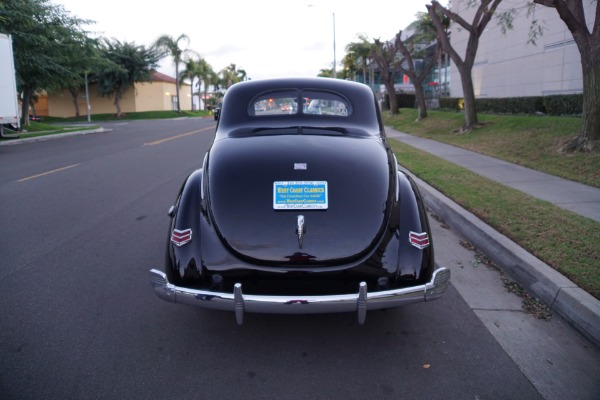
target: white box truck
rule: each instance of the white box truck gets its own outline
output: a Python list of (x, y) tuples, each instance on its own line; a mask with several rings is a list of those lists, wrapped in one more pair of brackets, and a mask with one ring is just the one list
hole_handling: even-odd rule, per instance
[[(10, 35), (0, 33), (0, 136), (12, 136), (8, 132), (15, 134), (20, 128), (19, 108), (17, 96), (17, 91), (14, 62), (12, 46), (12, 39)], [(5, 131), (5, 126), (10, 128)]]

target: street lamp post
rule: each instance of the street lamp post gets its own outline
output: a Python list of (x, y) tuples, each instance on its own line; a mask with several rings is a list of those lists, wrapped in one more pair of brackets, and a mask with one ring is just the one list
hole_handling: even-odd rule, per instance
[(333, 17), (333, 79), (337, 78), (336, 65), (336, 36), (335, 17), (335, 13), (332, 13)]
[(88, 77), (88, 76), (87, 72), (85, 72), (85, 87), (86, 99), (87, 119), (88, 123), (91, 123), (91, 109), (89, 99)]
[[(335, 12), (332, 13), (333, 21), (333, 78), (337, 78), (336, 63), (336, 37), (335, 16)], [(313, 4), (309, 4), (308, 7), (313, 7)]]

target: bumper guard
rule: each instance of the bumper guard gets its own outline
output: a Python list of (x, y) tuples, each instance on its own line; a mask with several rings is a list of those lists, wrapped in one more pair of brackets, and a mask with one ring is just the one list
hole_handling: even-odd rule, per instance
[(252, 295), (242, 293), (242, 286), (239, 282), (235, 284), (233, 293), (214, 292), (209, 290), (199, 290), (176, 286), (170, 283), (165, 273), (155, 269), (150, 269), (150, 282), (157, 296), (166, 301), (219, 310), (234, 311), (238, 325), (243, 325), (244, 313), (306, 314), (348, 312), (357, 312), (358, 324), (364, 324), (367, 310), (386, 309), (405, 305), (434, 300), (440, 297), (446, 290), (450, 280), (450, 270), (446, 268), (440, 268), (434, 271), (432, 278), (428, 283), (417, 286), (368, 293), (366, 282), (361, 282), (357, 293), (334, 295), (306, 296), (286, 296)]

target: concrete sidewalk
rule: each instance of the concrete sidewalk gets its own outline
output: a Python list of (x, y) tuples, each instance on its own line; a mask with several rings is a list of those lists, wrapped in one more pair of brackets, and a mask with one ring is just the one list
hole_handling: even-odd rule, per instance
[(557, 206), (594, 220), (600, 222), (600, 189), (588, 186), (540, 172), (457, 147), (396, 131), (386, 127), (386, 134), (390, 137), (427, 152), (470, 170), (482, 176), (551, 203)]
[[(581, 289), (574, 283), (509, 239), (493, 229), (471, 213), (462, 208), (447, 197), (418, 178), (411, 174), (417, 183), (426, 204), (460, 235), (484, 253), (505, 272), (569, 323), (597, 346), (600, 347), (600, 301)], [(556, 177), (473, 152), (431, 140), (410, 135), (386, 127), (386, 133), (389, 138), (397, 140), (473, 171), (478, 174), (584, 216), (600, 222), (600, 189), (591, 187)]]

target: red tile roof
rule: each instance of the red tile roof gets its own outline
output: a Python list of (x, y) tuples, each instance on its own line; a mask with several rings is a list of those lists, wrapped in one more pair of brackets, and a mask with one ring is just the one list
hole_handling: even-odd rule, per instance
[(152, 81), (157, 81), (173, 83), (177, 83), (176, 79), (172, 77), (162, 73), (155, 71), (154, 71), (152, 75)]

